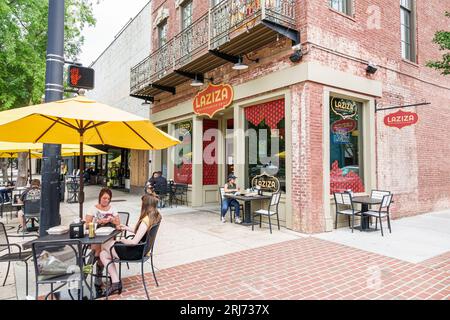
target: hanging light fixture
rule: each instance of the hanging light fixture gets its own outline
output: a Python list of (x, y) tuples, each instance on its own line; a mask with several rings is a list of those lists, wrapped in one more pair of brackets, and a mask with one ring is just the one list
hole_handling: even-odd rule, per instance
[(242, 57), (239, 57), (238, 62), (234, 64), (234, 67), (233, 65), (232, 69), (237, 70), (244, 70), (248, 68), (248, 65), (244, 64), (243, 61)]
[(198, 74), (195, 74), (195, 78), (191, 83), (190, 85), (194, 87), (202, 86), (204, 83), (202, 81), (198, 80), (197, 75)]

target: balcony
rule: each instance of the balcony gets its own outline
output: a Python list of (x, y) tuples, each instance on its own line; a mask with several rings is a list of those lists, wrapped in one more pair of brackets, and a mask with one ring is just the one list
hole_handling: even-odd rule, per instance
[(295, 23), (295, 15), (296, 5), (295, 0), (224, 0), (214, 7), (210, 8), (209, 12), (198, 19), (189, 27), (178, 34), (131, 69), (130, 95), (144, 99), (150, 99), (155, 95), (163, 91), (167, 91), (175, 94), (175, 87), (187, 81), (186, 74), (203, 74), (228, 62), (219, 55), (241, 56), (260, 48), (276, 40), (279, 35), (287, 36), (295, 43), (299, 43), (299, 35)]

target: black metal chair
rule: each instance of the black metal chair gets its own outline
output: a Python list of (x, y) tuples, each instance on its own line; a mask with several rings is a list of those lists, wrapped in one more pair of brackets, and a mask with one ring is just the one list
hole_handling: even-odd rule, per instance
[(175, 191), (174, 189), (173, 199), (175, 202), (176, 206), (177, 206), (179, 202), (182, 206), (184, 204), (187, 205), (188, 203), (187, 197), (188, 189), (188, 185), (186, 184), (176, 184), (174, 185)]
[[(39, 199), (32, 199), (28, 200), (25, 200), (23, 204), (23, 215), (24, 213), (25, 227), (31, 221), (32, 225), (32, 229), (27, 227), (22, 229), (22, 236), (24, 236), (26, 231), (37, 231), (37, 228), (35, 226), (35, 222), (39, 222), (40, 214), (40, 204), (41, 200)], [(21, 228), (21, 224), (20, 223), (17, 231), (19, 232), (20, 228)]]
[(78, 181), (74, 180), (72, 181), (70, 181), (66, 182), (66, 186), (68, 191), (68, 197), (67, 202), (70, 203), (77, 203), (78, 201), (79, 185)]
[[(12, 191), (10, 190), (8, 190), (5, 192), (0, 193), (0, 212), (1, 218), (3, 218), (4, 212), (10, 212), (10, 213), (12, 217), (12, 212), (13, 208), (12, 203)], [(6, 217), (8, 223), (8, 216), (6, 213)]]
[[(35, 296), (37, 301), (39, 294), (39, 285), (50, 285), (51, 290), (45, 297), (46, 301), (51, 294), (53, 298), (55, 292), (68, 284), (69, 294), (73, 300), (73, 297), (70, 291), (73, 284), (76, 283), (76, 288), (78, 292), (78, 298), (80, 301), (83, 297), (83, 283), (85, 279), (83, 270), (84, 260), (82, 244), (80, 240), (73, 239), (71, 240), (49, 241), (36, 241), (32, 243), (32, 250), (36, 277), (35, 278), (36, 291)], [(54, 262), (54, 267), (44, 266), (43, 259), (46, 255), (51, 255), (54, 257), (46, 260)], [(55, 289), (54, 284), (59, 285)], [(60, 262), (57, 264), (57, 259)]]
[[(337, 229), (337, 223), (339, 214), (340, 215), (344, 215), (348, 216), (349, 228), (350, 226), (353, 234), (354, 226), (354, 219), (355, 215), (361, 216), (360, 215), (360, 211), (355, 210), (351, 194), (347, 192), (335, 192), (334, 195), (336, 212), (335, 223), (335, 229)], [(342, 205), (346, 207), (346, 209), (342, 209)], [(350, 223), (350, 219), (351, 217), (351, 221)]]
[[(143, 249), (141, 258), (136, 260), (123, 260), (116, 258), (107, 264), (106, 269), (106, 277), (108, 277), (108, 269), (110, 264), (115, 263), (119, 263), (119, 279), (121, 279), (121, 263), (141, 263), (141, 273), (143, 285), (146, 293), (147, 299), (150, 300), (147, 289), (145, 281), (144, 268), (144, 263), (150, 259), (151, 263), (152, 271), (156, 286), (159, 286), (155, 273), (154, 269), (153, 260), (153, 249), (160, 223), (159, 223), (152, 226), (148, 232), (147, 231), (145, 242), (141, 242), (132, 247), (142, 247)], [(115, 257), (114, 256), (112, 251), (115, 246), (130, 247), (133, 245), (128, 245), (121, 243), (117, 243), (111, 247), (110, 252), (111, 257)], [(108, 292), (108, 284), (106, 288), (106, 293)], [(106, 299), (109, 297), (106, 294)], [(132, 235), (128, 237), (133, 237)]]
[[(225, 195), (224, 187), (220, 187), (219, 189), (220, 201), (220, 219), (221, 217), (221, 212), (223, 204), (223, 200), (225, 199), (224, 195)], [(233, 220), (232, 219), (233, 217), (236, 218), (236, 212), (235, 207), (231, 206), (229, 206), (230, 214), (230, 222), (232, 223)], [(243, 216), (244, 213), (244, 208), (243, 204), (239, 203), (240, 208), (240, 212), (241, 212)]]
[(379, 211), (370, 210), (366, 212), (362, 213), (365, 215), (376, 218), (376, 225), (375, 229), (377, 229), (377, 224), (379, 219), (380, 223), (380, 227), (382, 236), (384, 236), (383, 231), (382, 220), (380, 219), (385, 218), (387, 218), (389, 231), (391, 233), (390, 212), (389, 213), (390, 206), (392, 202), (393, 196), (393, 194), (387, 194), (382, 197), (382, 202), (378, 210)]
[[(11, 244), (9, 241), (9, 236), (6, 231), (4, 224), (0, 222), (0, 262), (7, 262), (8, 265), (5, 278), (2, 286), (5, 286), (7, 278), (9, 274), (10, 266), (11, 262), (15, 262), (19, 261), (25, 263), (26, 271), (26, 295), (28, 295), (28, 261), (32, 256), (32, 251), (22, 251), (21, 245), (15, 244)], [(18, 248), (18, 252), (12, 252), (11, 248)]]
[[(391, 194), (391, 192), (389, 191), (373, 189), (371, 192), (370, 197), (374, 199), (378, 199), (382, 200), (383, 196)], [(379, 210), (379, 205), (371, 205), (369, 206), (370, 210), (374, 209), (376, 210), (374, 211)], [(369, 221), (372, 226), (372, 218), (373, 217), (369, 216)]]
[[(268, 217), (270, 232), (272, 235), (271, 216), (276, 214), (277, 218), (278, 230), (280, 230), (279, 217), (278, 208), (281, 196), (281, 192), (279, 191), (277, 192), (272, 194), (267, 210), (263, 209), (258, 210), (254, 212), (255, 215), (259, 215), (260, 217), (260, 229), (262, 226), (262, 216), (264, 216)], [(253, 218), (253, 214), (252, 217), (252, 232), (254, 229)], [(272, 211), (271, 208), (276, 208)]]

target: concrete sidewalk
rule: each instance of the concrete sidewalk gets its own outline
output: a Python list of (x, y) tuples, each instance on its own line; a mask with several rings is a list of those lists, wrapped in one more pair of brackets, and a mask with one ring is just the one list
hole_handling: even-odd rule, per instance
[(340, 228), (331, 232), (314, 235), (314, 237), (342, 244), (363, 250), (406, 261), (414, 263), (418, 263), (423, 261), (450, 251), (450, 210), (445, 211), (434, 212), (390, 221), (392, 225), (392, 233), (389, 233), (386, 221), (383, 221), (384, 233), (384, 237), (381, 236), (381, 232), (363, 232), (356, 230), (352, 233), (350, 228)]

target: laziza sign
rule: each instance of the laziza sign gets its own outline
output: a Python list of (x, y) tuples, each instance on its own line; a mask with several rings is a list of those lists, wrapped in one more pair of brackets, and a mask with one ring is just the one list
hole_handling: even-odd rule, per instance
[(331, 98), (331, 108), (335, 114), (336, 114), (340, 116), (344, 119), (346, 119), (354, 117), (357, 113), (358, 109), (357, 108), (357, 104), (356, 102), (352, 100), (339, 98), (333, 98), (335, 97)]
[(404, 127), (416, 124), (418, 121), (418, 117), (417, 113), (411, 112), (405, 112), (401, 110), (400, 109), (399, 111), (389, 114), (384, 117), (384, 122), (386, 126), (395, 127), (399, 128), (400, 129)]
[(226, 84), (217, 85), (209, 84), (207, 88), (201, 91), (194, 97), (193, 104), (193, 109), (195, 114), (200, 115), (207, 115), (211, 118), (219, 111), (224, 109), (232, 103), (233, 99), (233, 90), (231, 86)]
[(263, 191), (274, 192), (278, 192), (280, 188), (280, 183), (277, 177), (265, 174), (255, 176), (252, 180), (252, 186), (253, 188), (260, 187)]

